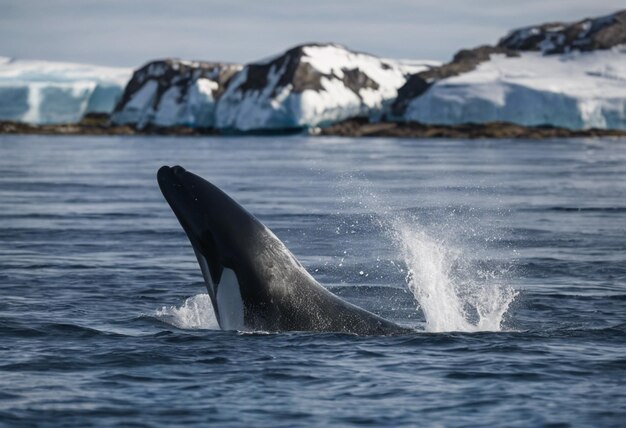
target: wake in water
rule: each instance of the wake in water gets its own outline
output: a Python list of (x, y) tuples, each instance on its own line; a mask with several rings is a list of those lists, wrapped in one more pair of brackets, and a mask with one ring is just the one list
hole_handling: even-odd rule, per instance
[(155, 311), (154, 316), (158, 320), (166, 323), (181, 329), (219, 329), (210, 298), (208, 294), (200, 294), (188, 298), (180, 307), (172, 306), (165, 306)]
[[(518, 293), (509, 286), (501, 283), (502, 272), (477, 269), (464, 252), (448, 243), (444, 237), (434, 238), (419, 222), (395, 219), (389, 223), (392, 237), (399, 248), (407, 269), (406, 282), (425, 318), (425, 331), (434, 332), (457, 331), (462, 332), (501, 331), (505, 314)], [(182, 329), (220, 329), (208, 294), (199, 294), (186, 299), (181, 306), (165, 306), (155, 311), (154, 317), (160, 321)]]
[[(502, 283), (502, 271), (479, 269), (470, 260), (466, 253), (450, 244), (442, 237), (434, 238), (435, 233), (428, 233), (427, 228), (414, 221), (396, 219), (388, 223), (393, 239), (398, 246), (407, 268), (406, 282), (425, 318), (425, 329), (429, 332), (439, 332), (456, 331), (462, 332), (501, 331), (505, 314), (518, 293), (509, 286)], [(154, 317), (160, 321), (182, 329), (220, 329), (208, 294), (199, 294), (186, 299), (181, 306), (165, 306), (155, 311)]]
[[(429, 235), (424, 227), (415, 222), (410, 223), (404, 220), (397, 219), (391, 222), (392, 235), (400, 250), (407, 267), (406, 281), (425, 317), (427, 331), (432, 332), (458, 331), (465, 332), (490, 331), (501, 331), (504, 316), (517, 294), (512, 288), (497, 281), (503, 275), (499, 271), (479, 271), (464, 252), (447, 243), (445, 238), (435, 238)], [(480, 278), (476, 280), (477, 272)]]

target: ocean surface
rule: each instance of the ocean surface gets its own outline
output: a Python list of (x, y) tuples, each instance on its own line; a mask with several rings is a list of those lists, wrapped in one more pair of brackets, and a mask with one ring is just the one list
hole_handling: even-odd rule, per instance
[[(348, 139), (297, 136), (279, 137), (96, 137), (0, 136), (0, 426), (167, 426), (186, 425), (245, 426), (624, 426), (626, 422), (626, 143), (622, 140), (560, 140), (556, 141)], [(180, 165), (220, 186), (274, 231), (316, 279), (343, 298), (416, 331), (412, 334), (392, 337), (363, 337), (333, 333), (219, 331), (190, 243), (156, 185), (156, 170), (162, 165)]]

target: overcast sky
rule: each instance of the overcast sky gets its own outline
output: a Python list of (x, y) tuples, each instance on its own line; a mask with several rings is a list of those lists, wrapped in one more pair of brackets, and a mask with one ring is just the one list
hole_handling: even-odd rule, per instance
[(265, 57), (300, 43), (312, 41), (341, 43), (353, 49), (387, 57), (446, 60), (460, 48), (495, 42), (512, 28), (549, 21), (568, 21), (611, 13), (625, 6), (624, 0), (387, 0), (381, 1), (359, 0), (241, 0), (37, 0), (0, 0), (0, 56), (81, 62), (107, 65), (138, 66), (151, 59), (166, 57), (243, 62)]

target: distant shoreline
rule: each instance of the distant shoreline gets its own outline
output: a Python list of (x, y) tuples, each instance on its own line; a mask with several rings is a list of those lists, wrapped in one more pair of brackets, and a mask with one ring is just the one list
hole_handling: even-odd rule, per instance
[[(626, 130), (598, 129), (574, 130), (549, 126), (523, 126), (506, 122), (493, 122), (481, 124), (437, 125), (408, 122), (383, 122), (371, 123), (361, 117), (343, 121), (325, 128), (309, 131), (310, 136), (363, 137), (428, 138), (477, 139), (507, 139), (592, 138), (607, 137), (626, 138)], [(145, 135), (168, 136), (247, 135), (278, 135), (306, 133), (304, 129), (292, 129), (246, 133), (236, 133), (222, 132), (213, 128), (195, 128), (182, 126), (164, 127), (148, 127), (140, 129), (127, 125), (111, 125), (107, 119), (101, 118), (88, 118), (77, 124), (59, 124), (37, 125), (14, 122), (0, 121), (0, 135), (49, 135), (126, 136)]]

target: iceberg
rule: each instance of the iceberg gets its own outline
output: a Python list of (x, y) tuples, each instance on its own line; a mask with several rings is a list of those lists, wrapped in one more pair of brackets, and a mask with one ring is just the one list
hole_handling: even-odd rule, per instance
[(76, 123), (87, 113), (110, 113), (116, 105), (133, 70), (127, 68), (105, 67), (70, 63), (28, 60), (16, 60), (0, 56), (0, 120), (42, 124)]
[(439, 64), (432, 61), (403, 61), (383, 59), (367, 54), (354, 52), (335, 44), (309, 44), (295, 47), (275, 57), (259, 62), (248, 64), (234, 76), (217, 102), (215, 113), (215, 126), (223, 130), (247, 131), (308, 128), (326, 125), (352, 117), (368, 117), (375, 119), (383, 115), (397, 95), (397, 89), (403, 85), (409, 75)]
[(122, 98), (111, 116), (111, 121), (116, 124), (131, 124), (141, 129), (149, 125), (164, 127), (180, 125), (201, 128), (214, 127), (214, 118), (215, 102), (232, 76), (241, 69), (242, 65), (179, 60), (175, 58), (150, 62), (135, 72), (125, 89)]

